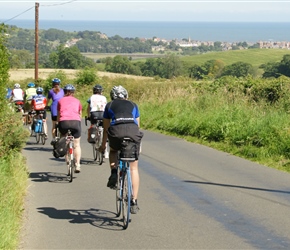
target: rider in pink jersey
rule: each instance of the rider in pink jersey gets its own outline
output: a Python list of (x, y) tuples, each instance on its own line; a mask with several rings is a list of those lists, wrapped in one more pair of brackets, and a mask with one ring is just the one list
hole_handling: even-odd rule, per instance
[(61, 134), (61, 136), (65, 136), (69, 129), (74, 137), (74, 156), (76, 163), (76, 168), (75, 172), (78, 173), (81, 171), (80, 163), (81, 155), (80, 139), (81, 137), (81, 124), (82, 110), (82, 106), (79, 100), (74, 97), (75, 88), (72, 84), (67, 84), (64, 89), (65, 96), (58, 101), (57, 109), (58, 113), (57, 119), (58, 123), (58, 128)]

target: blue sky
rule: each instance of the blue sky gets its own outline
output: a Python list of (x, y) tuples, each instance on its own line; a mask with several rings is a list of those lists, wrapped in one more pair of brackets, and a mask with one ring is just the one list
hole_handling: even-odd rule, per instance
[(169, 1), (157, 0), (117, 0), (113, 1), (109, 0), (98, 1), (88, 0), (54, 1), (50, 0), (28, 1), (21, 0), (17, 1), (9, 0), (0, 0), (0, 22), (6, 21), (12, 18), (19, 19), (34, 19), (35, 12), (34, 11), (35, 2), (40, 3), (39, 12), (39, 19), (48, 20), (102, 20), (143, 21), (221, 21), (232, 22), (237, 21), (254, 22), (252, 21), (263, 22), (290, 22), (290, 0), (275, 0), (271, 1), (247, 0), (237, 0), (227, 1), (213, 0), (209, 1), (205, 0), (196, 1), (184, 0)]

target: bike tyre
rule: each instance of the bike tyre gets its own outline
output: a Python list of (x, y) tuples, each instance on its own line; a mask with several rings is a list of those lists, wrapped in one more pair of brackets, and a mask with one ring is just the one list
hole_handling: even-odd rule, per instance
[(94, 143), (90, 143), (92, 144), (93, 152), (93, 160), (96, 161), (97, 159), (97, 153), (96, 144)]
[(40, 133), (35, 133), (36, 139), (36, 143), (39, 144), (40, 140)]
[(42, 128), (41, 139), (42, 145), (45, 145), (46, 140), (45, 137), (44, 128), (44, 124), (42, 124)]
[(119, 217), (121, 213), (122, 207), (122, 187), (121, 189), (122, 185), (122, 176), (120, 174), (121, 172), (119, 167), (118, 169), (118, 178), (117, 182), (116, 197), (116, 208), (117, 214), (116, 212), (116, 217)]
[[(123, 229), (127, 229), (129, 224), (130, 218), (130, 209), (131, 193), (131, 189), (130, 187), (131, 183), (129, 170), (125, 171), (127, 172), (123, 172), (123, 180), (122, 187), (123, 185), (122, 191), (123, 189), (122, 200), (122, 204), (123, 222)], [(128, 164), (127, 162), (126, 164)]]

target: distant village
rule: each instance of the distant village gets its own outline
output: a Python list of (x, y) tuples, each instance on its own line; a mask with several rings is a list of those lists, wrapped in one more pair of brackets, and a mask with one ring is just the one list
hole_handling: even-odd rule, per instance
[[(180, 46), (182, 48), (198, 47), (202, 45), (207, 46), (214, 46), (215, 41), (198, 41), (190, 39), (191, 38), (179, 40), (178, 39), (168, 40), (160, 38), (155, 37), (153, 38), (140, 38), (141, 41), (152, 40), (155, 42), (162, 42), (165, 44), (169, 45), (171, 43), (170, 42), (174, 41), (176, 45)], [(259, 41), (255, 43), (251, 43), (247, 42), (247, 46), (253, 46), (254, 44), (258, 44), (260, 49), (290, 49), (290, 42), (288, 41)], [(239, 42), (221, 42), (221, 47), (225, 50), (232, 50), (234, 46), (237, 47), (237, 44), (241, 43)], [(70, 47), (76, 44), (80, 39), (70, 39), (72, 40), (66, 42), (65, 47)], [(163, 51), (166, 49), (164, 45), (161, 45), (157, 46), (152, 46), (152, 51)], [(99, 34), (102, 39), (108, 39), (107, 35), (100, 33)], [(240, 50), (245, 49), (247, 49), (247, 47), (239, 46), (238, 46)]]

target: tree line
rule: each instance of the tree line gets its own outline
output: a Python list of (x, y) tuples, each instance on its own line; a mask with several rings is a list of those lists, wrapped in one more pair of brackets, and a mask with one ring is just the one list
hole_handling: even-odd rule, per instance
[[(92, 68), (96, 67), (96, 63), (104, 63), (106, 71), (110, 72), (155, 77), (168, 78), (184, 76), (199, 80), (206, 79), (215, 79), (220, 77), (229, 75), (237, 77), (244, 77), (248, 75), (255, 75), (255, 70), (251, 64), (243, 62), (237, 62), (233, 64), (225, 66), (223, 62), (219, 60), (210, 60), (201, 65), (194, 64), (189, 66), (183, 63), (175, 52), (181, 48), (173, 40), (168, 44), (161, 41), (157, 42), (153, 39), (142, 41), (138, 38), (123, 38), (117, 35), (108, 37), (100, 32), (91, 31), (69, 32), (53, 29), (39, 31), (39, 66), (45, 68), (78, 69), (87, 67)], [(7, 29), (8, 37), (9, 63), (11, 68), (34, 68), (34, 51), (35, 47), (34, 40), (34, 30), (26, 29), (22, 29), (15, 26), (11, 26)], [(158, 46), (160, 45), (165, 46), (169, 52), (163, 57), (146, 59), (146, 61), (132, 61), (130, 58), (118, 55), (113, 58), (109, 57), (99, 60), (96, 62), (82, 55), (83, 52), (104, 53), (134, 53), (138, 52), (147, 53), (152, 53), (152, 46)], [(278, 77), (282, 75), (290, 76), (290, 55), (285, 55), (281, 62), (269, 63), (261, 65), (260, 68), (264, 70), (263, 77)], [(215, 42), (213, 46), (208, 46), (202, 45), (198, 47), (187, 48), (183, 48), (183, 54), (189, 54), (198, 52), (218, 51), (222, 50), (221, 42)], [(66, 42), (75, 39), (75, 44), (71, 46), (65, 46)], [(247, 42), (241, 42), (236, 45), (248, 48)]]

